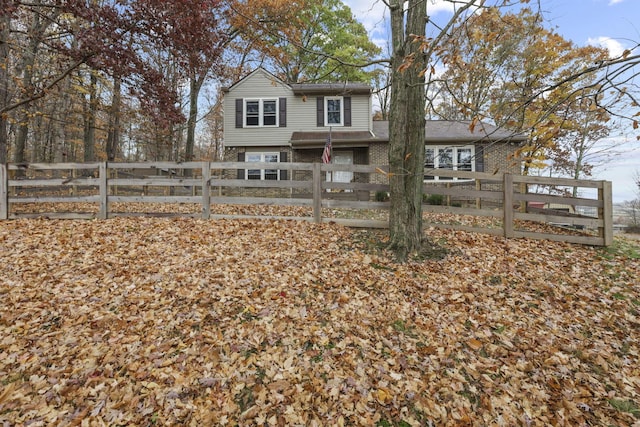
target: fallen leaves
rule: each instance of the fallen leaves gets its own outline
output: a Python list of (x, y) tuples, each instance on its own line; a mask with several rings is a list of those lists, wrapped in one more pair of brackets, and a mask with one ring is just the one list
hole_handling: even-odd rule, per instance
[(483, 347), (483, 343), (477, 339), (473, 338), (468, 341), (467, 340), (467, 345), (472, 349), (476, 351), (481, 349)]
[(4, 266), (0, 282), (0, 423), (11, 425), (430, 425), (631, 425), (638, 422), (640, 383), (638, 334), (640, 326), (639, 259), (601, 249), (545, 241), (511, 240), (459, 231), (429, 230), (430, 237), (451, 249), (443, 260), (395, 264), (382, 252), (365, 251), (351, 231), (333, 224), (317, 225), (293, 221), (205, 221), (189, 219), (120, 218), (103, 221), (16, 220), (0, 223), (0, 263)]

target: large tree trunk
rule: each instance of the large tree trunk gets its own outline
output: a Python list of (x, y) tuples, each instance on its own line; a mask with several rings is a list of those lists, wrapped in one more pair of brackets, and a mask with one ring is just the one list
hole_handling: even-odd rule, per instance
[(189, 115), (187, 123), (187, 135), (185, 145), (185, 158), (184, 160), (188, 162), (194, 160), (195, 134), (195, 130), (197, 122), (198, 106), (198, 99), (201, 88), (204, 82), (204, 76), (199, 76), (194, 72), (190, 79), (190, 91), (189, 96), (190, 98)]
[(424, 77), (425, 61), (421, 46), (422, 38), (425, 34), (426, 20), (426, 2), (422, 0), (411, 0), (407, 2), (406, 19), (402, 0), (394, 0), (390, 3), (392, 32), (392, 62), (391, 103), (389, 115), (389, 145), (390, 185), (391, 203), (389, 220), (390, 236), (390, 247), (398, 260), (404, 261), (410, 253), (420, 250), (422, 243), (422, 195), (424, 160), (425, 126), (425, 110)]
[(107, 161), (114, 161), (116, 157), (119, 146), (120, 136), (120, 126), (121, 104), (121, 78), (117, 75), (114, 79), (112, 101), (110, 112), (106, 147)]
[(20, 115), (20, 120), (17, 131), (15, 142), (15, 149), (13, 153), (13, 161), (16, 163), (21, 163), (25, 162), (26, 154), (26, 144), (28, 137), (29, 130), (30, 110), (30, 106), (25, 106), (23, 110)]
[[(9, 74), (8, 70), (9, 54), (9, 49), (8, 45), (9, 41), (11, 19), (9, 14), (2, 14), (0, 17), (0, 111), (9, 105)], [(0, 164), (7, 164), (8, 156), (8, 144), (7, 117), (5, 113), (0, 113)]]
[[(21, 65), (23, 74), (23, 79), (22, 84), (24, 89), (29, 96), (32, 96), (34, 91), (33, 82), (33, 76), (36, 56), (38, 51), (42, 34), (44, 30), (39, 11), (34, 11), (32, 17), (31, 25), (29, 30), (30, 40), (29, 45), (23, 56), (23, 61)], [(28, 103), (23, 109), (20, 115), (13, 162), (22, 163), (27, 159), (25, 155), (31, 117), (31, 107)]]
[[(184, 160), (187, 162), (193, 161), (194, 157), (195, 137), (195, 131), (197, 122), (198, 106), (198, 99), (201, 88), (204, 82), (205, 75), (200, 76), (195, 72), (193, 72), (190, 78), (190, 85), (189, 100), (190, 98), (189, 114), (187, 124), (187, 132), (185, 146), (185, 153)], [(192, 176), (192, 169), (185, 169), (184, 172), (185, 176)]]
[(97, 85), (97, 77), (95, 71), (90, 71), (89, 96), (88, 106), (85, 117), (84, 148), (83, 160), (86, 162), (91, 162), (95, 161), (95, 144), (96, 122), (96, 118), (98, 106)]
[(56, 163), (73, 161), (72, 148), (73, 141), (75, 137), (73, 126), (70, 126), (70, 118), (73, 114), (73, 105), (72, 82), (69, 78), (60, 83), (59, 107), (53, 112), (52, 117), (54, 121), (53, 132), (54, 149), (53, 158)]

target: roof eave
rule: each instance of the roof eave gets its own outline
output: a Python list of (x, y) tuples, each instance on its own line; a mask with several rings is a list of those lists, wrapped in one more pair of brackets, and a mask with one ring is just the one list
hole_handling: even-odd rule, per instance
[(308, 86), (300, 87), (293, 84), (291, 86), (294, 95), (300, 96), (311, 95), (367, 95), (367, 96), (371, 95), (372, 91), (370, 87), (353, 87), (349, 86), (331, 87), (324, 85), (319, 85), (315, 87)]
[(498, 137), (483, 136), (483, 137), (470, 136), (466, 137), (457, 136), (431, 137), (427, 136), (425, 139), (425, 143), (516, 143), (520, 144), (526, 142), (527, 138), (520, 136)]
[[(291, 147), (295, 149), (307, 149), (322, 148), (326, 145), (326, 141), (320, 140), (299, 140), (297, 141), (290, 141)], [(370, 143), (376, 141), (365, 141), (343, 140), (332, 140), (332, 144), (334, 148), (361, 148), (368, 147)]]

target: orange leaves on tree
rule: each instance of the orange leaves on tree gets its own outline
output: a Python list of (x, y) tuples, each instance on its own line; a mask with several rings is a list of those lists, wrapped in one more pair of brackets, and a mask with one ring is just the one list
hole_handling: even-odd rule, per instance
[(404, 59), (403, 63), (398, 67), (398, 72), (402, 73), (407, 71), (413, 64), (415, 60), (415, 53), (411, 53), (411, 54), (406, 56)]

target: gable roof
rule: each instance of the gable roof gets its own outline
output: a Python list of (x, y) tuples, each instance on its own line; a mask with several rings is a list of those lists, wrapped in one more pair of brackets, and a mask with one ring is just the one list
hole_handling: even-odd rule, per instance
[(254, 70), (237, 81), (228, 87), (222, 87), (221, 90), (226, 93), (235, 87), (258, 73), (262, 73), (270, 80), (277, 84), (289, 87), (295, 95), (369, 95), (373, 92), (369, 85), (361, 83), (351, 83), (347, 82), (343, 83), (287, 83), (277, 77), (262, 67), (259, 67)]
[(262, 67), (259, 67), (254, 70), (237, 81), (230, 86), (221, 88), (222, 92), (227, 93), (235, 87), (259, 73), (263, 74), (269, 79), (273, 81), (274, 83), (289, 87), (289, 85)]
[(317, 95), (321, 94), (344, 95), (370, 95), (373, 91), (369, 85), (360, 83), (350, 83), (346, 82), (344, 83), (313, 83), (291, 84), (290, 85), (295, 95)]

